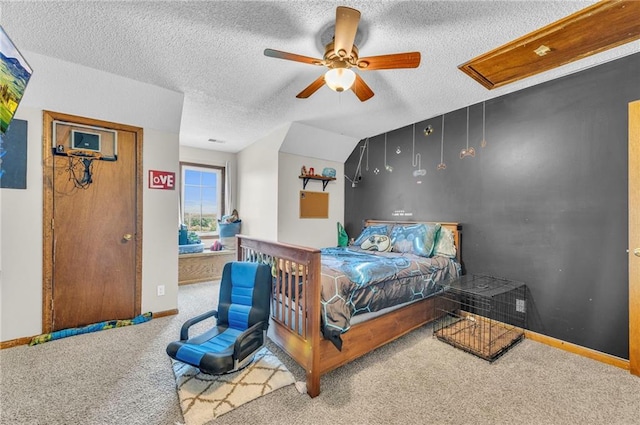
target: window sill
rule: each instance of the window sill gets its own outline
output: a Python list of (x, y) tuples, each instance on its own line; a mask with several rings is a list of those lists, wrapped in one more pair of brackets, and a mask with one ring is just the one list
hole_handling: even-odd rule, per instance
[(236, 250), (225, 249), (218, 251), (212, 251), (208, 249), (205, 248), (204, 252), (179, 254), (179, 258), (197, 257), (202, 256), (209, 256), (224, 255), (235, 254)]

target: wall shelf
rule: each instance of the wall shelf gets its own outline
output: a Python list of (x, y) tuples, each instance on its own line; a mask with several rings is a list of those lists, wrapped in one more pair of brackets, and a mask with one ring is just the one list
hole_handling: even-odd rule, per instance
[(309, 181), (309, 180), (313, 180), (322, 181), (323, 188), (323, 192), (325, 190), (327, 185), (329, 181), (333, 181), (337, 179), (334, 177), (328, 177), (317, 175), (300, 175), (299, 178), (303, 180), (303, 190), (305, 190), (306, 186)]

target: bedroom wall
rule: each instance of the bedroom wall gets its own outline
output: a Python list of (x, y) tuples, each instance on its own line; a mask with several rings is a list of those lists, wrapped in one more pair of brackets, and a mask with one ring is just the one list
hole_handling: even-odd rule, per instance
[[(237, 154), (237, 208), (242, 221), (241, 233), (254, 237), (313, 247), (335, 246), (337, 242), (336, 221), (343, 222), (344, 200), (344, 189), (342, 185), (344, 162), (349, 153), (345, 146), (353, 146), (354, 141), (341, 135), (297, 123), (290, 123), (282, 126)], [(337, 180), (329, 183), (326, 190), (330, 197), (328, 219), (299, 219), (299, 193), (302, 188), (302, 180), (298, 178), (302, 165), (315, 168), (317, 173), (321, 173), (324, 167), (336, 168)], [(311, 191), (322, 191), (321, 183), (311, 181), (306, 188)], [(308, 155), (299, 154), (306, 147), (313, 147)], [(320, 144), (324, 149), (317, 149)]]
[[(482, 103), (469, 107), (469, 147), (475, 148), (477, 156), (460, 159), (460, 150), (467, 147), (467, 108), (445, 113), (444, 138), (441, 152), (442, 115), (416, 123), (415, 150), (427, 175), (415, 177), (411, 125), (387, 133), (387, 163), (394, 171), (386, 172), (384, 160), (384, 134), (371, 138), (368, 153), (363, 162), (362, 180), (355, 189), (345, 181), (345, 221), (349, 236), (357, 236), (364, 218), (457, 221), (463, 223), (462, 256), (466, 273), (484, 273), (526, 282), (530, 292), (528, 308), (529, 328), (533, 331), (623, 358), (628, 359), (627, 160), (627, 103), (640, 98), (640, 53), (571, 75), (487, 101), (485, 129), (486, 147), (482, 147)], [(349, 176), (355, 173), (360, 150), (357, 146), (345, 164), (345, 173)], [(422, 130), (430, 123), (435, 131), (426, 138)], [(442, 154), (446, 169), (437, 170)]]
[[(343, 163), (280, 152), (279, 159), (278, 234), (278, 240), (282, 242), (318, 248), (337, 245), (337, 221), (343, 223), (344, 215), (344, 206)], [(308, 168), (312, 166), (319, 175), (325, 167), (335, 168), (336, 172), (336, 180), (328, 183), (325, 190), (329, 195), (329, 213), (327, 219), (300, 219), (299, 198), (300, 192), (303, 188), (303, 182), (299, 177), (302, 165)], [(318, 181), (309, 181), (306, 187), (306, 191), (322, 192), (322, 183)]]
[[(42, 307), (42, 110), (49, 110), (142, 127), (144, 131), (143, 250), (142, 279), (142, 311), (163, 311), (177, 308), (177, 247), (175, 243), (177, 200), (176, 191), (148, 190), (148, 168), (178, 172), (178, 138), (183, 98), (182, 94), (52, 58), (23, 51), (34, 71), (24, 98), (17, 111), (16, 118), (28, 121), (27, 190), (1, 189), (1, 224), (2, 280), (0, 284), (0, 342), (41, 334)], [(155, 296), (156, 286), (161, 283), (165, 285), (166, 295), (161, 297)]]
[(237, 194), (238, 192), (237, 205), (238, 213), (242, 220), (241, 233), (255, 237), (272, 240), (277, 240), (278, 234), (278, 171), (279, 149), (290, 125), (287, 124), (278, 128), (268, 135), (239, 152), (237, 156), (238, 165), (237, 169), (238, 181)]

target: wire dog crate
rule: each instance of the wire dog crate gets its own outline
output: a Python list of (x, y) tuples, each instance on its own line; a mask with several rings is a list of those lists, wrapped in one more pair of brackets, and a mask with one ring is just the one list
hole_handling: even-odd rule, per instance
[(434, 323), (434, 337), (491, 362), (495, 360), (523, 338), (526, 325), (526, 285), (523, 283), (485, 275), (469, 274), (452, 281), (447, 286), (443, 286), (442, 302), (436, 303), (436, 317), (441, 317)]

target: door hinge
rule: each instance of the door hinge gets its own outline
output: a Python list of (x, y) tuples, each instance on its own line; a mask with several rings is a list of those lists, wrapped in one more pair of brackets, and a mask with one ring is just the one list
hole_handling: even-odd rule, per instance
[(54, 227), (54, 218), (52, 218), (51, 221), (51, 228), (53, 231)]

